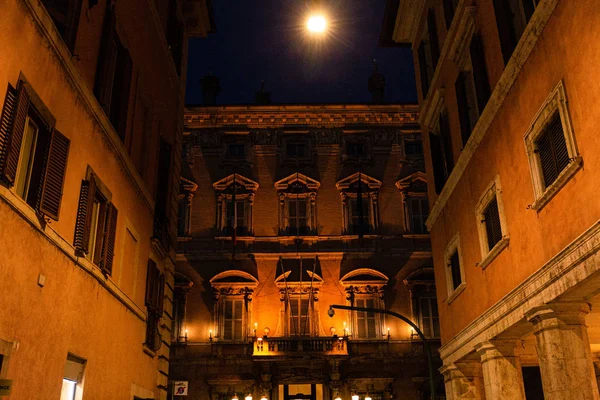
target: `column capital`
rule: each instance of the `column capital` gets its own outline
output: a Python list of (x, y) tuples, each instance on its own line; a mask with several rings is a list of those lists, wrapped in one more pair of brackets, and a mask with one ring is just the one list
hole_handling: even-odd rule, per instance
[(481, 357), (483, 362), (490, 358), (507, 357), (513, 357), (516, 345), (519, 338), (501, 338), (497, 339), (494, 339), (480, 343), (475, 346), (475, 350)]
[(552, 328), (558, 328), (561, 324), (570, 325), (585, 325), (585, 317), (591, 310), (589, 303), (579, 302), (555, 302), (533, 308), (526, 312), (525, 316), (534, 326), (534, 333), (538, 333), (542, 330)]

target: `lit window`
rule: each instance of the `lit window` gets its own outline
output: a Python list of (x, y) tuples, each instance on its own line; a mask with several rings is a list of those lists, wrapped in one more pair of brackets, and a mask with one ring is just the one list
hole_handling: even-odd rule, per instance
[[(358, 339), (373, 339), (377, 338), (377, 333), (376, 314), (371, 311), (356, 311), (356, 318), (357, 322), (356, 327), (357, 328), (356, 333)], [(375, 308), (375, 299), (371, 298), (359, 298), (355, 300), (355, 307)]]
[(308, 335), (311, 331), (310, 320), (310, 303), (308, 298), (292, 297), (289, 301), (290, 308), (289, 317), (289, 331), (291, 335), (298, 336)]
[(223, 302), (224, 311), (223, 326), (223, 340), (243, 340), (243, 299), (225, 299)]
[(60, 400), (81, 400), (83, 393), (83, 378), (86, 361), (73, 355), (69, 354), (65, 363)]

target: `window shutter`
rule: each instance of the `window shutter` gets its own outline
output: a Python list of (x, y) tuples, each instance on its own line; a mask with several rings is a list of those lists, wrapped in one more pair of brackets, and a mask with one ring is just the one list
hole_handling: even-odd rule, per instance
[(51, 138), (42, 189), (41, 199), (39, 208), (40, 212), (55, 220), (59, 218), (60, 207), (63, 191), (64, 178), (65, 174), (69, 150), (70, 141), (58, 131), (54, 130)]
[(569, 164), (569, 156), (563, 131), (559, 113), (556, 112), (542, 134), (536, 142), (536, 150), (539, 154), (542, 173), (544, 181), (545, 187), (549, 186), (557, 179), (559, 174)]
[(10, 142), (10, 135), (12, 127), (12, 122), (14, 113), (16, 106), (17, 92), (9, 83), (0, 120), (0, 171), (4, 171), (6, 164), (6, 158)]
[(165, 279), (165, 275), (161, 273), (159, 278), (158, 285), (158, 294), (157, 303), (158, 301), (157, 308), (160, 316), (162, 316), (164, 309), (164, 293)]
[(484, 50), (479, 33), (475, 33), (472, 38), (470, 46), (470, 52), (473, 69), (473, 75), (476, 91), (478, 109), (480, 114), (482, 113), (490, 97), (490, 88)]
[(552, 142), (556, 159), (557, 169), (558, 174), (569, 164), (570, 158), (569, 156), (561, 120), (560, 115), (557, 111), (552, 119), (552, 120), (545, 130), (551, 132)]
[(118, 211), (111, 202), (106, 206), (108, 207), (105, 228), (102, 252), (102, 259), (100, 266), (105, 273), (110, 275), (112, 273), (112, 269), (114, 256), (114, 250), (116, 235), (117, 221)]
[(96, 188), (95, 181), (92, 177), (89, 181), (83, 180), (81, 186), (75, 230), (74, 241), (74, 246), (78, 254), (88, 253), (89, 249), (91, 214)]
[(489, 204), (484, 213), (486, 232), (487, 233), (488, 249), (491, 250), (502, 238), (502, 233), (499, 215), (498, 205), (497, 198), (493, 198), (495, 199)]
[[(10, 133), (1, 139), (5, 143), (4, 147), (6, 152), (0, 160), (0, 173), (5, 181), (13, 186), (15, 180), (21, 146), (26, 120), (30, 102), (29, 97), (24, 85), (20, 83), (17, 92), (15, 105), (12, 111), (12, 118), (8, 116), (11, 107), (10, 100), (10, 96), (7, 95), (7, 102), (5, 106), (6, 116), (3, 110), (2, 121), (2, 136), (5, 136), (4, 130)], [(5, 116), (8, 122), (5, 123)]]
[(95, 83), (94, 89), (94, 93), (100, 104), (108, 115), (110, 109), (110, 97), (112, 86), (112, 71), (116, 57), (116, 49), (114, 42), (116, 31), (116, 15), (111, 1), (109, 0), (108, 3), (104, 20), (104, 25), (102, 34), (102, 38), (98, 60)]

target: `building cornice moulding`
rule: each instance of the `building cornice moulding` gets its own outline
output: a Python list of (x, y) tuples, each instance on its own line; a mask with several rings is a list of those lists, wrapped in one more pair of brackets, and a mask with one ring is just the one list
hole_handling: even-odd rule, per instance
[(501, 108), (520, 71), (530, 55), (559, 0), (543, 0), (537, 7), (509, 62), (503, 72), (484, 110), (475, 126), (456, 163), (454, 168), (431, 210), (426, 225), (429, 231), (431, 230), (465, 172), (470, 161), (480, 144), (483, 140), (497, 114)]

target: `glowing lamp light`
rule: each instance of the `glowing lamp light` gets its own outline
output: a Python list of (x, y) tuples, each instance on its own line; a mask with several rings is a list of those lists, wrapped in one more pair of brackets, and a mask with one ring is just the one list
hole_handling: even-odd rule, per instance
[(337, 393), (335, 399), (333, 400), (342, 400), (342, 399), (339, 394), (340, 393)]
[(253, 396), (252, 398), (252, 394), (248, 393), (250, 394), (248, 394), (245, 396), (245, 400), (252, 400)]
[(239, 400), (238, 396), (236, 395), (238, 394), (234, 394), (234, 395), (231, 400)]
[(371, 399), (370, 395), (367, 394), (367, 395), (364, 400), (372, 400), (372, 397)]
[(314, 16), (310, 16), (307, 22), (307, 28), (310, 32), (317, 33), (322, 33), (326, 30), (327, 24), (325, 17), (322, 15), (312, 15)]
[(260, 400), (268, 400), (266, 396), (264, 395), (263, 395)]
[(352, 400), (359, 400), (359, 396), (357, 394), (353, 394), (351, 397)]

